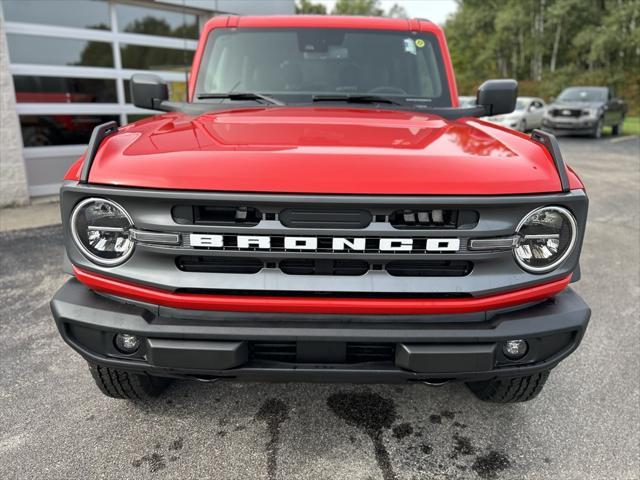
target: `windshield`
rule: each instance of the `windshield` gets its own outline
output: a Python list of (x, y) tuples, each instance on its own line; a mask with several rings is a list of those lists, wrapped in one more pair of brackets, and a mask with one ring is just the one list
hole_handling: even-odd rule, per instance
[(558, 98), (558, 101), (567, 102), (598, 102), (607, 100), (607, 90), (604, 88), (568, 88), (563, 91)]
[(432, 34), (396, 31), (323, 28), (269, 28), (213, 29), (206, 46), (196, 84), (196, 96), (234, 92), (252, 92), (270, 95), (287, 103), (308, 102), (318, 95), (374, 95), (397, 99), (427, 107), (450, 107), (451, 103), (441, 53), (436, 39)]
[(517, 100), (516, 104), (515, 111), (521, 111), (525, 110), (527, 104), (526, 101), (521, 100)]

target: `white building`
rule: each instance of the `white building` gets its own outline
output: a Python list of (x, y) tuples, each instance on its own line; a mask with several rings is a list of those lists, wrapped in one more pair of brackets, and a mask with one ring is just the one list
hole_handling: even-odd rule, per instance
[(1, 9), (0, 22), (0, 206), (27, 203), (30, 198), (55, 194), (69, 165), (83, 153), (92, 129), (96, 125), (111, 120), (125, 124), (150, 114), (130, 104), (128, 83), (132, 74), (151, 71), (169, 81), (172, 99), (183, 99), (186, 91), (186, 79), (200, 29), (209, 17), (219, 14), (294, 14), (295, 0), (0, 0)]

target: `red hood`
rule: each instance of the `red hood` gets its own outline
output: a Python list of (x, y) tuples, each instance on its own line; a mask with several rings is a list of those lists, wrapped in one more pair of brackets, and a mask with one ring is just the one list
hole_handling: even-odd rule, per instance
[[(402, 111), (334, 108), (283, 108), (231, 110), (195, 116), (171, 113), (149, 119), (125, 127), (104, 141), (92, 167), (89, 179), (90, 183), (150, 188), (223, 191), (352, 194), (463, 194), (476, 195), (560, 192), (560, 180), (547, 150), (523, 135), (474, 119), (448, 121), (436, 116)], [(578, 178), (570, 173), (571, 188), (581, 187)]]

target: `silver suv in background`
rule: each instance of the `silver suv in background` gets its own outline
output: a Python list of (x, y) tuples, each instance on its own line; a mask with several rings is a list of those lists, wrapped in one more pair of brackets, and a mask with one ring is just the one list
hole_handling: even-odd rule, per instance
[(613, 90), (607, 87), (569, 87), (564, 90), (548, 107), (543, 120), (542, 129), (552, 132), (583, 134), (589, 135), (595, 138), (601, 138), (603, 127), (611, 125), (613, 136), (621, 133), (624, 120), (627, 110), (627, 106), (625, 102), (615, 96)]

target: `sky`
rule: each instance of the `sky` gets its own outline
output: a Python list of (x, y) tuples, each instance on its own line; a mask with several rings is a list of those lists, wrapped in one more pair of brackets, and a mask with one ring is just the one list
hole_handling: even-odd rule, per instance
[[(455, 0), (380, 0), (380, 7), (387, 11), (396, 3), (404, 7), (410, 18), (425, 18), (437, 24), (443, 25), (449, 14), (453, 13), (457, 8), (457, 4)], [(314, 3), (321, 3), (327, 6), (327, 10), (331, 12), (336, 0), (314, 0)]]

